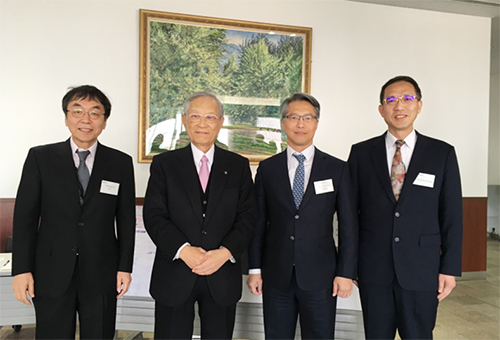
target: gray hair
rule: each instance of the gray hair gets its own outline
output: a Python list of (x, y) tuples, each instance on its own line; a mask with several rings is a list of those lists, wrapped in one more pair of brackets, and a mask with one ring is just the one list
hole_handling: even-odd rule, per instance
[(217, 102), (218, 108), (218, 114), (221, 119), (224, 115), (223, 105), (217, 97), (217, 96), (210, 92), (206, 91), (201, 91), (193, 94), (185, 101), (183, 108), (183, 114), (187, 116), (190, 106), (191, 102), (196, 99), (202, 97), (208, 97), (212, 98)]
[(290, 97), (286, 99), (285, 100), (282, 104), (280, 108), (280, 112), (282, 120), (288, 114), (289, 110), (289, 105), (291, 102), (300, 101), (304, 101), (308, 102), (314, 107), (314, 111), (317, 118), (319, 121), (320, 115), (320, 105), (318, 101), (311, 95), (304, 93), (295, 93)]

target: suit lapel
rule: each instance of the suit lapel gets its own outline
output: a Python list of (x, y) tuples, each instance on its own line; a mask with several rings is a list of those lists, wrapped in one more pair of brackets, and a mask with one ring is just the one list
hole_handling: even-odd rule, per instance
[(373, 147), (370, 153), (371, 158), (375, 171), (380, 182), (389, 199), (394, 203), (396, 203), (392, 187), (390, 176), (388, 171), (387, 162), (387, 153), (385, 145), (385, 133), (383, 135), (373, 141)]
[(324, 167), (322, 164), (325, 158), (322, 152), (315, 148), (315, 153), (312, 166), (310, 175), (306, 190), (303, 196), (301, 204), (299, 208), (300, 209), (305, 206), (314, 194), (315, 192), (314, 186), (314, 182), (321, 179), (325, 179), (323, 173)]
[(206, 217), (206, 222), (214, 215), (213, 212), (217, 206), (217, 204), (223, 192), (229, 175), (231, 170), (227, 164), (227, 160), (223, 153), (216, 145), (215, 147), (214, 156), (214, 160), (211, 168), (210, 175), (210, 185), (208, 203)]
[(414, 151), (412, 155), (410, 164), (405, 175), (405, 179), (398, 202), (403, 202), (405, 195), (408, 195), (407, 192), (411, 191), (411, 188), (419, 170), (423, 168), (425, 161), (426, 149), (428, 146), (428, 139), (417, 132), (417, 138)]
[(63, 181), (67, 181), (67, 186), (69, 190), (73, 189), (75, 199), (74, 202), (79, 202), (79, 181), (74, 161), (70, 144), (70, 140), (68, 139), (57, 148), (56, 152), (58, 159), (59, 163), (57, 167), (59, 171), (60, 176), (58, 177)]
[(84, 204), (88, 201), (90, 197), (100, 192), (100, 187), (101, 181), (104, 177), (108, 162), (109, 163), (108, 150), (99, 143), (98, 144), (96, 150), (92, 171), (87, 189), (84, 198)]
[(275, 169), (277, 174), (277, 178), (282, 189), (284, 193), (283, 197), (285, 197), (293, 211), (295, 211), (295, 205), (291, 186), (291, 182), (289, 177), (288, 166), (287, 151), (285, 150), (276, 156), (276, 165)]
[(203, 222), (202, 211), (200, 197), (200, 190), (199, 177), (195, 166), (190, 144), (188, 146), (180, 150), (178, 155), (179, 163), (177, 167), (177, 171), (180, 179), (190, 200), (195, 215), (201, 224)]

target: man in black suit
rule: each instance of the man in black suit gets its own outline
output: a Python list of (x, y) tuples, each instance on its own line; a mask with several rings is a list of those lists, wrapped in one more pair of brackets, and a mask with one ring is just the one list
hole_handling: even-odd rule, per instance
[(115, 331), (116, 300), (128, 290), (131, 280), (135, 233), (135, 188), (132, 159), (128, 155), (100, 144), (97, 139), (106, 125), (111, 109), (111, 104), (108, 99), (99, 89), (89, 85), (72, 88), (64, 97), (62, 103), (66, 124), (72, 136), (64, 142), (36, 147), (30, 150), (25, 163), (16, 199), (13, 230), (13, 290), (18, 300), (31, 306), (26, 291), (33, 300), (36, 314), (36, 339), (70, 339), (75, 337), (76, 312), (80, 322), (80, 338), (112, 339)]
[[(318, 125), (320, 110), (319, 102), (309, 94), (298, 93), (284, 101), (280, 109), (283, 129), (287, 136), (288, 147), (285, 151), (260, 163), (256, 178), (256, 194), (258, 206), (258, 218), (253, 239), (249, 247), (249, 263), (250, 273), (247, 283), (252, 293), (258, 295), (263, 294), (264, 319), (266, 339), (293, 339), (299, 313), (302, 339), (334, 339), (334, 334), (337, 296), (345, 298), (352, 294), (352, 280), (356, 278), (357, 246), (357, 225), (352, 198), (349, 171), (346, 163), (315, 148), (313, 144), (313, 138)], [(338, 251), (335, 246), (333, 223), (335, 212), (338, 217)]]
[(406, 76), (398, 76), (388, 81), (381, 89), (379, 111), (388, 126), (388, 131), (381, 136), (353, 145), (348, 162), (353, 182), (359, 221), (359, 251), (358, 276), (366, 339), (394, 339), (397, 329), (402, 339), (431, 339), (436, 317), (438, 302), (445, 298), (455, 286), (455, 276), (461, 276), (462, 224), (462, 198), (459, 171), (454, 147), (441, 141), (424, 136), (414, 130), (413, 124), (422, 108), (421, 91), (414, 79)]
[(155, 300), (155, 339), (191, 339), (193, 332), (194, 304), (198, 301), (202, 339), (231, 339), (234, 327), (236, 304), (241, 296), (242, 277), (240, 258), (247, 247), (253, 229), (255, 210), (252, 179), (248, 159), (215, 146), (215, 141), (224, 121), (222, 103), (210, 92), (197, 92), (188, 98), (184, 106), (183, 123), (192, 143), (186, 147), (155, 156), (150, 169), (151, 173), (144, 202), (143, 214), (146, 230), (157, 247), (149, 292)]

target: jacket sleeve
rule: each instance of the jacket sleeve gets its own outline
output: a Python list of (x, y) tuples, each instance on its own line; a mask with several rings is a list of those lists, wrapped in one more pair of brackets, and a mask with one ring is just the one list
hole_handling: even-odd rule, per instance
[(127, 156), (126, 164), (124, 162), (124, 169), (123, 184), (120, 191), (118, 204), (115, 218), (116, 220), (117, 236), (119, 244), (119, 260), (118, 271), (128, 272), (132, 272), (134, 254), (135, 232), (135, 226), (136, 222), (135, 213), (135, 186), (133, 165), (131, 157)]
[(39, 167), (36, 155), (36, 150), (32, 148), (29, 152), (23, 168), (21, 179), (18, 189), (14, 211), (13, 228), (13, 260), (12, 275), (16, 275), (28, 272), (34, 272), (35, 266), (35, 259), (36, 241), (40, 218), (41, 206), (41, 196), (42, 184)]
[(462, 246), (463, 224), (463, 214), (461, 184), (458, 164), (455, 149), (451, 147), (446, 157), (446, 161), (442, 186), (439, 199), (439, 220), (441, 236), (441, 250), (440, 273), (448, 275), (460, 276), (462, 265)]

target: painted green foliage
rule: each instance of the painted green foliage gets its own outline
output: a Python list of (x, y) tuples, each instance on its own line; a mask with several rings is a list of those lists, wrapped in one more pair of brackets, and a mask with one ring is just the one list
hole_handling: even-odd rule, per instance
[[(228, 43), (225, 29), (158, 22), (151, 22), (150, 33), (150, 126), (174, 117), (176, 113), (181, 111), (184, 100), (191, 94), (197, 91), (207, 90), (219, 95), (247, 97), (283, 99), (292, 94), (301, 91), (302, 83), (302, 67), (303, 41), (301, 37), (291, 37), (282, 35), (278, 41), (271, 41), (266, 33), (254, 34), (237, 46)], [(257, 116), (280, 117), (276, 107), (225, 104), (224, 108), (227, 115), (233, 116), (233, 123), (245, 123), (254, 124)]]

